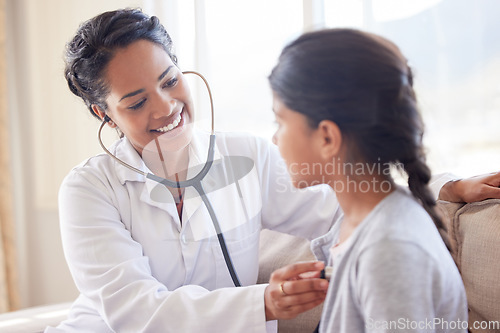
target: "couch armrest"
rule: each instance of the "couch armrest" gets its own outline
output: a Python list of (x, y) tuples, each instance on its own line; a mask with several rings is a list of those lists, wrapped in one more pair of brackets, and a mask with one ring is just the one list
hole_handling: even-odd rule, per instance
[(500, 199), (491, 199), (467, 204), (460, 204), (438, 201), (438, 207), (443, 214), (452, 246), (452, 255), (460, 271), (466, 291), (469, 310), (469, 326), (474, 333), (473, 323), (477, 321), (496, 326), (491, 329), (482, 330), (479, 332), (500, 332), (500, 286), (498, 279), (500, 272)]

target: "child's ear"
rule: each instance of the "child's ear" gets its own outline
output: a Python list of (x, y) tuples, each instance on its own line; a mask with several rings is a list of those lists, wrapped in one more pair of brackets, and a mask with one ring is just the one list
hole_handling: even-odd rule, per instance
[[(102, 120), (104, 120), (106, 116), (106, 114), (98, 105), (94, 104), (93, 103), (91, 107), (94, 114), (95, 114)], [(116, 126), (116, 125), (109, 117), (106, 119), (110, 119), (107, 122), (110, 127), (115, 128)]]
[(326, 160), (331, 160), (338, 155), (341, 149), (342, 145), (342, 134), (338, 126), (335, 122), (328, 120), (324, 120), (319, 123), (318, 128), (318, 132), (320, 143), (320, 149), (321, 157)]

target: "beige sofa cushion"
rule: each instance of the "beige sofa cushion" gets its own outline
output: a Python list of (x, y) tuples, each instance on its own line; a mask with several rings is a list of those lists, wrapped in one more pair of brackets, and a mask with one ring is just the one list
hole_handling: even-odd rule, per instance
[[(500, 323), (500, 199), (491, 199), (483, 201), (464, 205), (460, 204), (438, 201), (438, 207), (443, 214), (448, 227), (448, 232), (452, 246), (452, 254), (461, 273), (466, 290), (469, 307), (469, 328), (476, 321), (482, 321), (484, 325), (489, 321)], [(476, 332), (500, 332), (500, 326), (492, 329), (481, 330)], [(471, 329), (472, 333), (477, 331)]]
[[(269, 230), (262, 230), (260, 237), (259, 278), (257, 283), (268, 283), (271, 272), (288, 264), (303, 261), (316, 260), (310, 249), (310, 242), (305, 239)], [(301, 314), (295, 318), (290, 320), (278, 320), (278, 333), (296, 333), (313, 332), (319, 322), (321, 315), (322, 305), (311, 310)]]

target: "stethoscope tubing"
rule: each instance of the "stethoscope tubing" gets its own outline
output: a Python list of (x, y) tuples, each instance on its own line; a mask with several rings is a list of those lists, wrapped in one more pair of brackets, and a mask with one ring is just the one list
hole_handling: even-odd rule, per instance
[(208, 199), (202, 184), (202, 181), (209, 171), (213, 164), (215, 143), (214, 118), (214, 110), (212, 94), (207, 80), (199, 73), (193, 71), (186, 71), (182, 74), (194, 74), (200, 77), (204, 82), (207, 88), (209, 95), (211, 107), (211, 132), (207, 160), (201, 171), (192, 178), (184, 181), (172, 181), (155, 175), (151, 173), (140, 170), (121, 160), (114, 155), (107, 149), (102, 141), (101, 136), (102, 129), (109, 120), (106, 115), (98, 131), (98, 140), (100, 145), (104, 152), (120, 164), (129, 169), (146, 177), (147, 178), (172, 188), (184, 188), (192, 186), (197, 191), (206, 207), (214, 226), (224, 259), (234, 285), (239, 288), (241, 285), (227, 248), (226, 243), (221, 228), (213, 207)]

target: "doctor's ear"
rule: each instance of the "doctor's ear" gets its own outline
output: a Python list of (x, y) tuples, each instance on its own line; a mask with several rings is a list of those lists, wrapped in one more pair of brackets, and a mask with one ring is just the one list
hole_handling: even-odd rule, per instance
[(341, 149), (342, 145), (342, 133), (336, 123), (332, 121), (328, 120), (324, 120), (319, 123), (317, 130), (319, 135), (320, 145), (320, 153), (322, 158), (326, 160), (330, 160), (338, 155)]
[(94, 104), (92, 104), (92, 110), (101, 120), (106, 121), (109, 126), (113, 128), (116, 128), (117, 126), (106, 114), (98, 105)]

